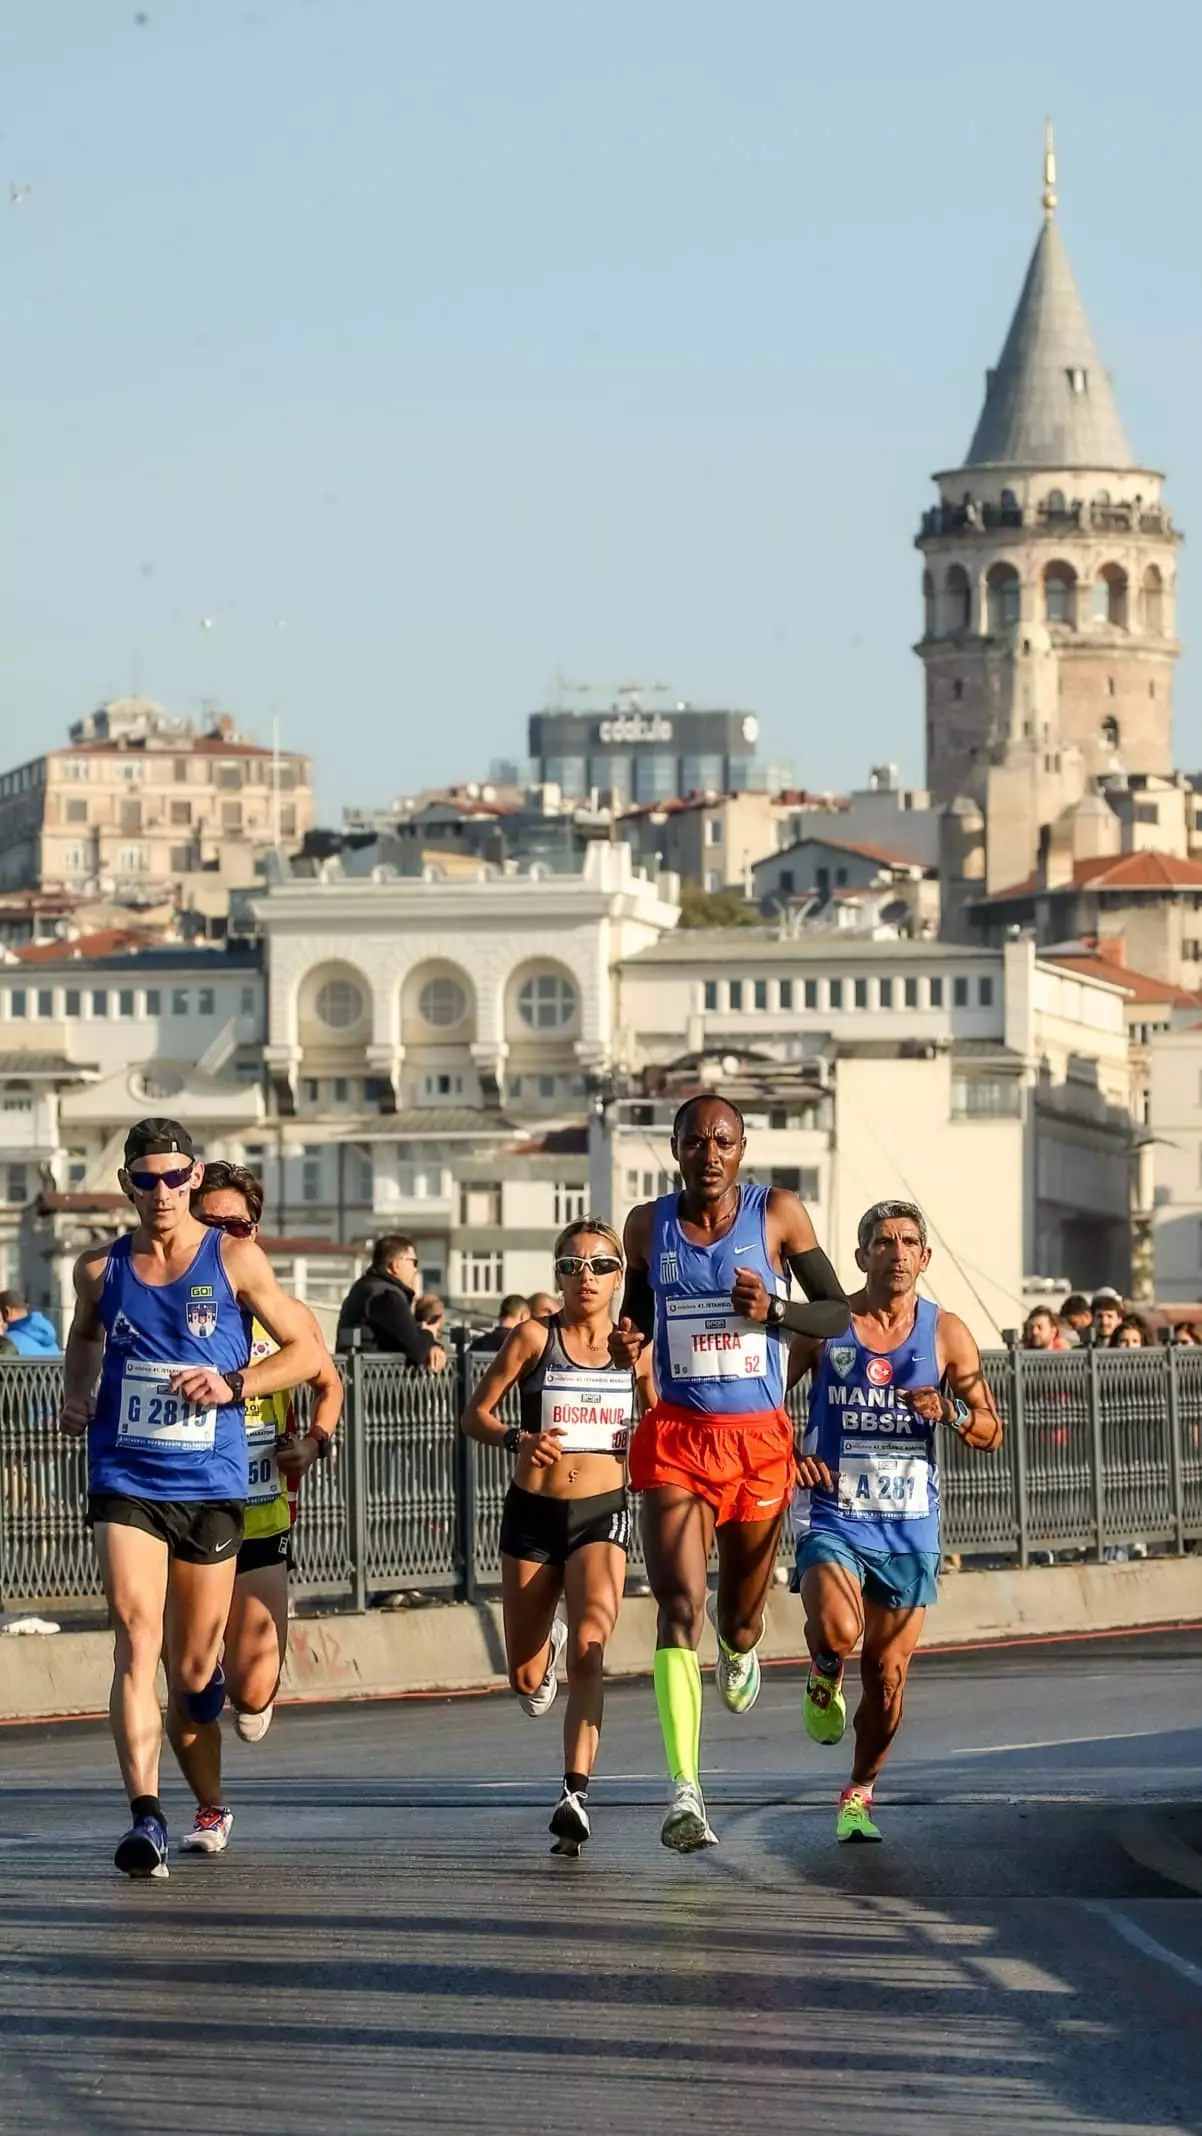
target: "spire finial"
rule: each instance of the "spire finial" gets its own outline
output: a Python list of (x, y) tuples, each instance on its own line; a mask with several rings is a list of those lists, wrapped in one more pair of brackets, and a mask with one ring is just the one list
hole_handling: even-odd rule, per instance
[(1050, 119), (1045, 123), (1045, 142), (1043, 172), (1044, 182), (1042, 204), (1045, 217), (1049, 222), (1052, 218), (1057, 204), (1056, 181), (1056, 162), (1053, 125)]

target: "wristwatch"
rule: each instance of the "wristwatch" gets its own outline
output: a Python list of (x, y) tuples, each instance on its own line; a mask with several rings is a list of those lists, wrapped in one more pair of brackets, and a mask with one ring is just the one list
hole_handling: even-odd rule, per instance
[(331, 1458), (333, 1442), (333, 1435), (319, 1428), (311, 1426), (307, 1434), (317, 1445), (317, 1458), (323, 1461)]
[(230, 1389), (230, 1405), (240, 1405), (244, 1399), (244, 1374), (241, 1370), (228, 1371), (222, 1375)]
[(767, 1308), (767, 1324), (771, 1327), (780, 1327), (784, 1320), (786, 1309), (786, 1301), (778, 1297), (772, 1297)]
[(506, 1431), (503, 1442), (504, 1450), (513, 1457), (518, 1453), (521, 1439), (523, 1435), (520, 1427), (514, 1425)]
[(961, 1398), (948, 1396), (944, 1398), (943, 1421), (945, 1425), (959, 1432), (963, 1432), (965, 1426), (971, 1423), (972, 1413), (970, 1405)]

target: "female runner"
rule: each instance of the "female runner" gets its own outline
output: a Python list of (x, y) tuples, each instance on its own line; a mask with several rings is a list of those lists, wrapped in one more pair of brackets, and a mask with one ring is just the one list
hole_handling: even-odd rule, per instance
[[(514, 1477), (505, 1500), (501, 1530), (503, 1612), (510, 1684), (527, 1714), (546, 1714), (557, 1696), (557, 1666), (566, 1649), (569, 1686), (565, 1718), (563, 1790), (550, 1824), (558, 1852), (576, 1854), (591, 1834), (586, 1792), (598, 1747), (602, 1719), (604, 1652), (621, 1604), (630, 1534), (630, 1514), (625, 1491), (625, 1453), (636, 1414), (636, 1379), (629, 1368), (613, 1366), (609, 1352), (614, 1300), (625, 1268), (620, 1241), (610, 1226), (587, 1218), (564, 1229), (555, 1245), (555, 1273), (565, 1301), (560, 1312), (516, 1325), (482, 1379), (461, 1420), (466, 1435), (482, 1444), (501, 1446), (516, 1457)], [(519, 1389), (521, 1424), (509, 1427), (496, 1413), (506, 1393)], [(562, 1595), (566, 1608), (566, 1627), (555, 1614)]]

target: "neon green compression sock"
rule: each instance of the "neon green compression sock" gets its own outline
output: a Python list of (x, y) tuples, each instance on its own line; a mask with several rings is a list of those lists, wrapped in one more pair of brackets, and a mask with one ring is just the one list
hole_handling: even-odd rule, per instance
[(698, 1782), (702, 1699), (701, 1673), (698, 1655), (689, 1648), (657, 1648), (654, 1657), (654, 1686), (667, 1763), (673, 1782)]

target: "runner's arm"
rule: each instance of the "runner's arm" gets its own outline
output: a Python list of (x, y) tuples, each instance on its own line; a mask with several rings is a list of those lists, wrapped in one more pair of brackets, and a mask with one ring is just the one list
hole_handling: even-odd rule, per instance
[[(767, 1238), (769, 1247), (795, 1278), (805, 1294), (807, 1304), (787, 1303), (775, 1324), (791, 1334), (824, 1341), (844, 1333), (850, 1323), (850, 1309), (843, 1287), (827, 1256), (818, 1245), (811, 1217), (802, 1202), (793, 1192), (774, 1188), (769, 1195), (767, 1211)], [(748, 1268), (737, 1274), (732, 1294), (735, 1307), (753, 1321), (767, 1321), (771, 1297), (760, 1276)]]
[[(550, 1336), (545, 1322), (532, 1318), (515, 1326), (481, 1378), (461, 1415), (461, 1428), (467, 1437), (481, 1444), (503, 1447), (512, 1428), (495, 1414), (498, 1405), (540, 1359)], [(522, 1450), (535, 1456), (537, 1466), (551, 1465), (563, 1452), (555, 1435), (521, 1432)]]
[(821, 1357), (823, 1346), (822, 1340), (798, 1336), (790, 1343), (787, 1371), (787, 1391), (791, 1391), (808, 1374), (816, 1369)]
[(95, 1405), (94, 1392), (103, 1361), (104, 1329), (99, 1314), (99, 1302), (108, 1249), (84, 1254), (76, 1262), (74, 1271), (75, 1309), (65, 1348), (63, 1398), (59, 1421), (61, 1429), (69, 1436), (80, 1436), (91, 1420)]
[(615, 1364), (634, 1368), (643, 1349), (653, 1340), (655, 1321), (655, 1302), (649, 1274), (652, 1204), (646, 1203), (631, 1209), (624, 1228), (624, 1249), (626, 1260), (626, 1276), (619, 1322), (610, 1339), (611, 1358)]
[(320, 1326), (307, 1305), (303, 1310), (321, 1345), (321, 1365), (308, 1383), (313, 1395), (309, 1428), (303, 1437), (289, 1441), (278, 1449), (277, 1459), (281, 1473), (290, 1481), (299, 1481), (323, 1453), (323, 1443), (332, 1440), (342, 1413), (344, 1394), (342, 1379), (326, 1345)]
[(945, 1415), (944, 1419), (968, 1445), (984, 1451), (995, 1451), (1002, 1443), (1003, 1429), (992, 1394), (984, 1375), (979, 1348), (968, 1326), (955, 1314), (940, 1313), (937, 1328), (937, 1352), (951, 1400), (967, 1405), (969, 1416), (968, 1421), (958, 1421)]
[[(224, 1270), (238, 1303), (253, 1313), (278, 1346), (271, 1354), (246, 1367), (242, 1373), (242, 1395), (262, 1395), (290, 1389), (309, 1380), (320, 1368), (322, 1344), (306, 1308), (283, 1292), (262, 1248), (254, 1240), (223, 1237), (221, 1243)], [(193, 1403), (223, 1406), (233, 1398), (225, 1376), (209, 1367), (191, 1366), (173, 1374), (171, 1385)]]

